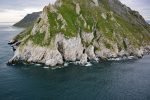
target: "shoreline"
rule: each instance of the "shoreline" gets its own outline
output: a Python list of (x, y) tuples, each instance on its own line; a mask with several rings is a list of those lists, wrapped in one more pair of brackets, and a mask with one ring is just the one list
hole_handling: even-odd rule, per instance
[[(122, 53), (122, 55), (121, 57), (118, 53), (119, 56), (115, 57), (111, 57), (103, 59), (99, 57), (100, 58), (96, 57), (96, 59), (90, 60), (85, 61), (84, 63), (79, 60), (73, 61), (63, 61), (63, 63), (61, 64), (57, 64), (53, 66), (47, 65), (45, 63), (37, 62), (31, 62), (33, 61), (29, 62), (24, 60), (20, 60), (20, 59), (14, 61), (14, 58), (10, 59), (7, 63), (9, 65), (14, 65), (18, 64), (31, 65), (42, 66), (53, 67), (51, 68), (59, 66), (64, 67), (68, 66), (70, 63), (76, 65), (87, 66), (91, 66), (93, 62), (94, 63), (108, 62), (112, 61), (113, 62), (124, 61), (131, 60), (135, 60), (142, 59), (144, 56), (149, 55), (150, 55), (150, 47), (148, 46), (147, 46), (143, 48), (142, 51), (139, 52), (142, 54), (136, 55), (127, 55), (127, 51), (126, 53)], [(8, 43), (12, 48), (14, 52), (15, 52), (17, 48), (20, 44), (21, 42), (16, 41), (12, 41)]]
[(114, 62), (128, 61), (136, 61), (142, 59), (143, 59), (144, 56), (148, 56), (150, 54), (146, 55), (145, 55), (141, 58), (126, 59), (122, 59), (118, 60), (116, 57), (116, 60), (109, 60), (105, 61), (107, 60), (103, 61), (105, 60), (97, 62), (93, 61), (90, 61), (83, 65), (78, 62), (79, 61), (73, 62), (65, 62), (61, 65), (51, 66), (46, 65), (42, 63), (29, 63), (22, 61), (17, 62), (19, 63), (11, 64), (13, 63), (9, 64), (11, 63), (7, 63), (8, 66), (12, 66), (25, 65), (30, 66), (41, 67), (45, 69), (49, 69), (49, 68), (53, 70), (62, 68), (66, 68), (67, 67), (71, 65), (69, 64), (72, 64), (76, 66), (85, 67), (94, 66), (92, 65), (96, 64), (107, 63), (112, 62), (116, 63)]

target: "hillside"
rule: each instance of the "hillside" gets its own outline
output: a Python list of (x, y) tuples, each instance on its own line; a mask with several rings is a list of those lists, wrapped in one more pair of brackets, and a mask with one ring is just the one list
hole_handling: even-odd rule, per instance
[(42, 13), (40, 12), (34, 12), (34, 13), (26, 15), (22, 20), (14, 24), (13, 26), (20, 27), (24, 27), (22, 28), (27, 27), (34, 25), (34, 23), (40, 15)]
[(132, 10), (128, 7), (122, 4), (117, 0), (57, 0), (54, 5), (49, 4), (48, 6), (45, 6), (40, 17), (36, 21), (32, 28), (29, 28), (15, 37), (14, 39), (22, 43), (17, 47), (13, 58), (8, 63), (16, 63), (20, 61), (39, 63), (43, 63), (50, 66), (54, 66), (58, 64), (62, 64), (67, 61), (78, 61), (78, 63), (83, 64), (87, 63), (87, 61), (93, 61), (106, 60), (114, 58), (127, 58), (130, 56), (138, 57), (142, 57), (144, 53), (149, 52), (150, 48), (149, 49), (150, 41), (150, 26), (138, 12)]

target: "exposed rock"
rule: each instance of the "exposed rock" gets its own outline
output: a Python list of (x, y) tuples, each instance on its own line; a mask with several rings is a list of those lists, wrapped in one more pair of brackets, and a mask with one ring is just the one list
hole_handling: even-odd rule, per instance
[(107, 17), (105, 13), (103, 13), (101, 14), (102, 18), (107, 19)]
[(97, 7), (98, 5), (99, 7), (99, 1), (97, 0), (93, 0), (93, 1)]
[(21, 47), (16, 50), (15, 53), (14, 57), (9, 61), (9, 63), (14, 62), (16, 62), (18, 60), (24, 60), (28, 62), (32, 62), (37, 63), (35, 62), (44, 63), (47, 65), (54, 66), (57, 64), (63, 64), (63, 60), (62, 56), (57, 49), (51, 49), (47, 47), (42, 47), (33, 45), (30, 41), (25, 47), (21, 48)]
[(79, 60), (83, 52), (83, 47), (81, 42), (81, 38), (79, 36), (77, 37), (76, 37), (68, 39), (64, 39), (63, 42), (63, 46), (64, 50), (63, 48), (64, 59), (67, 61), (76, 61), (78, 58)]
[(62, 24), (61, 29), (64, 29), (66, 27), (67, 23), (63, 18), (63, 17), (60, 13), (57, 18), (57, 20), (61, 20)]
[(93, 33), (87, 33), (83, 32), (82, 35), (82, 40), (86, 43), (90, 44), (92, 41), (94, 37)]
[(63, 64), (63, 60), (62, 55), (57, 51), (59, 50), (52, 50), (54, 51), (50, 51), (46, 53), (46, 58), (45, 56), (46, 64), (47, 65), (54, 66), (58, 64)]
[(94, 47), (95, 46), (91, 45), (86, 49), (86, 54), (87, 54), (89, 59), (92, 60), (96, 60), (96, 57), (94, 51)]
[(137, 58), (142, 58), (144, 54), (143, 50), (144, 51), (141, 47), (140, 49), (137, 49), (135, 53), (135, 56), (139, 57)]
[(62, 0), (57, 0), (55, 3), (55, 4), (57, 7), (61, 7), (62, 4)]
[(123, 50), (121, 50), (118, 54), (119, 57), (123, 57), (126, 56), (126, 57), (130, 55), (127, 51)]
[(98, 57), (103, 59), (112, 58), (110, 57), (115, 57), (115, 53), (106, 48), (101, 49), (103, 50), (99, 50), (95, 51), (95, 53), (97, 56)]
[(83, 65), (85, 65), (87, 62), (87, 54), (82, 54), (81, 59), (79, 63)]
[(80, 11), (81, 11), (79, 3), (77, 3), (76, 6), (76, 12), (79, 16), (80, 15)]
[(146, 46), (145, 48), (144, 46), (144, 52), (143, 50), (144, 55), (149, 54), (150, 54), (150, 46)]
[(8, 44), (11, 45), (19, 41), (15, 40), (13, 40), (13, 39), (9, 41)]

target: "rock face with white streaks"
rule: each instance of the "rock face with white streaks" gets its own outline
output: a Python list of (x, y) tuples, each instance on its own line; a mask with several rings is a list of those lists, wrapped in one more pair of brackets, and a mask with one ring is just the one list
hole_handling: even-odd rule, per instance
[(84, 65), (88, 62), (87, 57), (88, 57), (87, 54), (82, 54), (81, 58), (79, 63), (82, 65)]
[(150, 47), (147, 45), (150, 45), (150, 27), (139, 13), (130, 9), (117, 0), (57, 0), (54, 5), (49, 4), (48, 6), (45, 6), (40, 16), (36, 21), (33, 26), (27, 29), (15, 37), (9, 44), (13, 46), (16, 50), (13, 58), (9, 60), (9, 63), (25, 62), (32, 63), (41, 63), (49, 66), (53, 66), (60, 65), (66, 62), (78, 62), (83, 65), (89, 61), (93, 61), (114, 59), (118, 57), (121, 58), (127, 58), (131, 56), (135, 57), (140, 58), (145, 54), (150, 53)]
[(30, 41), (26, 45), (22, 47), (18, 47), (13, 58), (8, 62), (12, 63), (10, 62), (17, 62), (15, 61), (19, 60), (36, 63), (36, 62), (41, 63), (45, 63), (45, 64), (50, 66), (54, 66), (58, 64), (63, 64), (65, 59), (65, 61), (73, 61), (80, 60), (82, 57), (83, 51), (83, 47), (81, 42), (81, 38), (78, 36), (73, 38), (67, 39), (62, 34), (58, 34), (55, 39), (55, 41), (52, 48), (47, 46), (43, 47), (35, 45)]

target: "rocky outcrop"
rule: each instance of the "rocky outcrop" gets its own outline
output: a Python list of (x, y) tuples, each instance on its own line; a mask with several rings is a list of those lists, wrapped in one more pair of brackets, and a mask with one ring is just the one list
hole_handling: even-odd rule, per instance
[(83, 54), (82, 54), (79, 64), (84, 65), (88, 62), (87, 58), (88, 58), (87, 54), (85, 53)]
[(54, 66), (68, 62), (77, 62), (82, 65), (87, 64), (88, 61), (95, 61), (97, 62), (101, 60), (129, 59), (134, 58), (142, 58), (146, 54), (150, 54), (150, 30), (149, 26), (142, 17), (142, 16), (135, 12), (130, 9), (117, 0), (86, 0), (86, 4), (84, 0), (57, 0), (55, 4), (53, 5), (50, 4), (44, 8), (39, 18), (38, 18), (33, 26), (15, 37), (10, 43), (16, 50), (13, 58), (9, 60), (9, 63), (16, 63), (20, 61), (31, 63), (41, 63), (45, 64), (49, 66)]
[[(50, 66), (54, 66), (58, 64), (63, 64), (65, 59), (65, 61), (74, 61), (83, 59), (82, 55), (83, 53), (83, 47), (81, 42), (81, 38), (78, 36), (73, 38), (67, 39), (65, 38), (63, 34), (58, 34), (53, 42), (53, 47), (46, 46), (44, 47), (39, 46), (35, 45), (30, 41), (25, 45), (27, 46), (19, 47), (18, 47), (13, 58), (11, 59), (10, 59), (9, 63), (13, 63), (18, 61), (17, 60), (35, 63), (43, 63)], [(86, 60), (85, 58), (85, 60), (84, 63)]]

